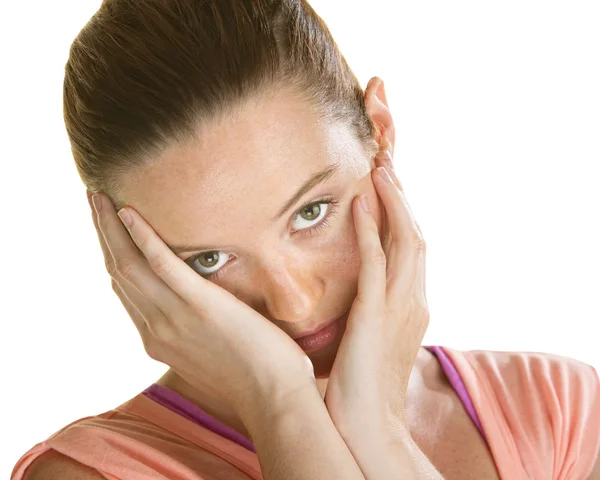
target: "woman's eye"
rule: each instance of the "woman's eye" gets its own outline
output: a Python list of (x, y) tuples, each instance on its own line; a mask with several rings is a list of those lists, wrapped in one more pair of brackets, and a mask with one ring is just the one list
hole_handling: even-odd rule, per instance
[[(313, 235), (318, 233), (329, 225), (328, 221), (336, 211), (337, 202), (332, 199), (324, 199), (306, 205), (296, 212), (294, 220), (294, 231), (299, 231), (306, 230), (306, 233)], [(218, 278), (228, 267), (224, 267), (232, 256), (222, 251), (206, 251), (186, 261), (197, 273), (209, 280)]]
[(201, 276), (210, 276), (217, 272), (229, 259), (230, 255), (220, 251), (207, 251), (209, 252), (204, 252), (193, 258), (191, 265)]
[(312, 227), (324, 218), (330, 206), (330, 202), (317, 202), (304, 206), (297, 214), (294, 223), (294, 230), (301, 230)]

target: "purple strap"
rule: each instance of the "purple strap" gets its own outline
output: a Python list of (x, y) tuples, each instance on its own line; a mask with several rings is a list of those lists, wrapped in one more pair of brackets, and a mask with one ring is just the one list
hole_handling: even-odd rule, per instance
[(256, 452), (251, 442), (238, 432), (209, 415), (196, 405), (187, 400), (174, 391), (165, 386), (154, 383), (141, 393), (160, 404), (181, 415), (193, 422), (246, 448), (251, 451)]
[[(197, 406), (167, 387), (155, 383), (142, 392), (147, 397), (168, 408), (174, 412), (203, 427), (234, 442), (251, 451), (256, 453), (252, 442), (231, 428), (212, 417)], [(465, 409), (484, 438), (486, 438), (479, 419), (461, 376), (450, 358), (441, 346), (425, 346), (425, 348), (435, 355), (454, 389), (457, 393)]]
[(442, 368), (462, 403), (466, 411), (480, 432), (483, 438), (487, 440), (478, 416), (468, 392), (460, 374), (450, 358), (441, 346), (425, 346), (425, 348), (436, 356)]

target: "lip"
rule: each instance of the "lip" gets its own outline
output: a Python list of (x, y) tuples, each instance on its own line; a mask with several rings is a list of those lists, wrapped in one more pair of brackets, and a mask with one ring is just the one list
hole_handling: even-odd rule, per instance
[(344, 327), (348, 318), (349, 310), (343, 315), (333, 321), (329, 321), (313, 329), (313, 333), (305, 334), (293, 339), (302, 349), (306, 353), (310, 353), (322, 350), (335, 342), (340, 338), (344, 331)]
[(303, 339), (310, 336), (315, 334), (328, 327), (339, 320), (346, 316), (349, 312), (349, 309), (340, 317), (335, 318), (327, 321), (322, 324), (304, 332), (299, 333), (292, 336), (292, 339), (297, 340)]

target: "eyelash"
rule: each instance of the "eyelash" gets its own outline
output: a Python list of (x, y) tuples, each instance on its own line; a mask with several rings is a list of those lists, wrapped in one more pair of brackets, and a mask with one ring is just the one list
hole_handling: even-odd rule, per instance
[[(326, 215), (319, 223), (314, 226), (295, 231), (308, 236), (312, 236), (316, 235), (329, 226), (330, 226), (330, 221), (334, 214), (336, 213), (339, 202), (335, 200), (331, 196), (327, 196), (320, 199), (307, 203), (298, 209), (294, 214), (294, 219), (305, 209), (310, 206), (326, 204), (329, 205)], [(214, 272), (204, 275), (198, 274), (208, 280), (214, 280), (220, 277), (227, 268), (227, 264), (226, 264), (218, 270)], [(192, 263), (205, 252), (203, 252), (184, 261), (187, 263)]]

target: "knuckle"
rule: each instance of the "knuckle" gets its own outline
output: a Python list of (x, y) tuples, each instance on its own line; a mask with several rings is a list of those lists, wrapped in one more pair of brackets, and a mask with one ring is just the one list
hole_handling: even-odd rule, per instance
[(153, 340), (153, 345), (156, 350), (160, 347), (161, 350), (172, 345), (176, 342), (176, 336), (174, 331), (172, 327), (169, 323), (163, 322), (158, 322), (155, 324), (151, 325), (151, 333)]
[(169, 259), (159, 257), (149, 260), (149, 262), (151, 267), (154, 272), (161, 277), (167, 276), (172, 273), (174, 266), (169, 260)]
[(113, 261), (112, 257), (108, 259), (105, 259), (105, 267), (110, 276), (114, 278), (114, 277), (118, 275), (118, 274), (114, 260)]
[(121, 290), (119, 285), (115, 278), (112, 278), (111, 281), (111, 285), (112, 289), (115, 293), (119, 294)]
[(144, 348), (148, 356), (154, 360), (159, 361), (161, 361), (161, 357), (160, 352), (156, 345), (151, 339), (143, 338), (142, 339), (144, 347)]
[(167, 323), (159, 321), (160, 322), (153, 322), (149, 321), (147, 324), (148, 326), (146, 338), (144, 339), (144, 347), (149, 356), (155, 360), (163, 361), (167, 352), (171, 350), (176, 341), (175, 333)]
[(371, 252), (370, 253), (370, 259), (369, 257), (370, 262), (376, 265), (378, 265), (385, 266), (387, 263), (387, 259), (385, 253), (381, 247), (377, 246), (378, 247), (373, 248)]
[(124, 258), (122, 259), (117, 259), (115, 262), (116, 271), (119, 276), (127, 280), (131, 280), (132, 279), (135, 267), (133, 262), (130, 260)]

